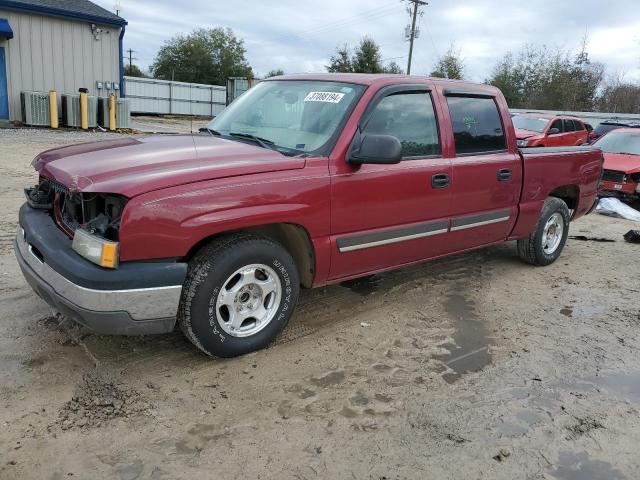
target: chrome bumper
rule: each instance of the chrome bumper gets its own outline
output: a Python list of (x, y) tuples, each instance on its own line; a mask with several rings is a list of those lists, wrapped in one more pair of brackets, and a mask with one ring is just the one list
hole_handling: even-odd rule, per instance
[(139, 334), (162, 333), (170, 331), (174, 328), (181, 292), (182, 285), (120, 290), (100, 290), (83, 287), (72, 282), (45, 263), (34, 251), (34, 247), (27, 242), (24, 230), (19, 228), (15, 242), (16, 257), (25, 277), (36, 293), (56, 309), (78, 322), (99, 333), (108, 334)]

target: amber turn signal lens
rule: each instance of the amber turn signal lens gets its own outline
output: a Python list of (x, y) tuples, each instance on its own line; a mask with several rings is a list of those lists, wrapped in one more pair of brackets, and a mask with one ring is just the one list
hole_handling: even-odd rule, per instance
[(104, 268), (117, 268), (119, 260), (119, 243), (107, 240), (92, 234), (82, 229), (77, 229), (75, 232), (72, 247), (78, 254), (90, 261)]
[(102, 247), (102, 254), (100, 266), (107, 268), (115, 268), (117, 265), (117, 251), (118, 243), (105, 243)]

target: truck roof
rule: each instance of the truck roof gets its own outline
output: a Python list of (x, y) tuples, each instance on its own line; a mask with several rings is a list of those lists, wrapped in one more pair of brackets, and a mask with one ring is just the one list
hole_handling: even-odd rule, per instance
[(496, 87), (465, 81), (414, 75), (384, 74), (344, 73), (312, 73), (308, 74), (295, 74), (270, 77), (264, 81), (277, 80), (300, 80), (341, 82), (365, 85), (369, 86), (374, 85), (384, 85), (398, 83), (402, 83), (423, 82), (427, 80), (437, 84), (464, 86), (494, 94), (499, 91)]

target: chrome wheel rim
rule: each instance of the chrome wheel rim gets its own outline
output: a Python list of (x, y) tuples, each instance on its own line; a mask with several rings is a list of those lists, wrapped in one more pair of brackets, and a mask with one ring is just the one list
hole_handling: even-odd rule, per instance
[(224, 332), (235, 337), (245, 337), (254, 335), (266, 327), (273, 319), (279, 307), (282, 296), (282, 287), (280, 279), (272, 268), (263, 264), (251, 264), (237, 270), (226, 279), (217, 296), (215, 304), (215, 312), (218, 323)]
[(556, 212), (557, 213), (552, 214), (546, 223), (542, 237), (542, 247), (545, 254), (550, 255), (554, 253), (558, 248), (562, 240), (564, 232), (564, 221), (562, 215)]

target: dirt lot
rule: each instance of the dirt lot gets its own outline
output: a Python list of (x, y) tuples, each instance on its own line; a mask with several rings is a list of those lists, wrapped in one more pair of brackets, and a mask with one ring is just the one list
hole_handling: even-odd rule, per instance
[(640, 246), (624, 242), (621, 235), (636, 225), (594, 214), (573, 224), (571, 234), (612, 241), (570, 240), (561, 259), (549, 268), (534, 268), (520, 263), (511, 244), (341, 285), (303, 292), (300, 308), (278, 342), (269, 349), (236, 360), (212, 360), (198, 353), (180, 334), (139, 338), (102, 337), (83, 331), (53, 313), (25, 284), (10, 249), (23, 187), (36, 179), (28, 162), (43, 148), (107, 136), (23, 130), (0, 132), (1, 211), (0, 252), (0, 479), (172, 479), (176, 478), (417, 479), (636, 479), (640, 473), (640, 269), (637, 262)]

